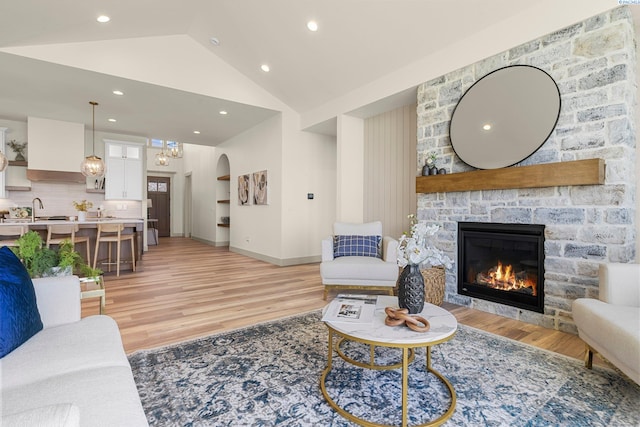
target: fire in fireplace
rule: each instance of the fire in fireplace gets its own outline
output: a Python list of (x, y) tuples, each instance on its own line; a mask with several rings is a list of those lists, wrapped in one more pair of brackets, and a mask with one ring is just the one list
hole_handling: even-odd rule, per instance
[(461, 222), (458, 225), (458, 294), (469, 296), (539, 312), (544, 312), (544, 225), (481, 223)]

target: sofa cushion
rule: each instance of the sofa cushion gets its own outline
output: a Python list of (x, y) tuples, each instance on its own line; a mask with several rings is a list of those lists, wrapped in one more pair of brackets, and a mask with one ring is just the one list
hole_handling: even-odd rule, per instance
[(38, 310), (34, 288), (28, 273), (24, 266), (7, 246), (0, 248), (0, 359), (18, 347), (42, 329), (43, 325)]
[(345, 256), (381, 257), (381, 249), (380, 245), (382, 237), (380, 236), (343, 235), (336, 235), (334, 238), (334, 258)]
[(80, 371), (89, 371), (110, 366), (120, 366), (129, 367), (116, 322), (108, 316), (90, 316), (77, 322), (44, 329), (0, 361), (0, 368), (2, 372), (1, 384), (2, 388), (13, 387), (68, 373)]
[(333, 260), (321, 263), (320, 267), (323, 284), (344, 285), (352, 284), (373, 285), (382, 285), (395, 286), (398, 275), (398, 266), (393, 262), (384, 262), (380, 258), (368, 257), (341, 257)]
[(68, 404), (60, 404), (41, 407), (2, 417), (2, 427), (23, 427), (27, 426), (50, 427), (74, 427), (79, 426), (79, 411), (76, 405)]
[(1, 413), (6, 416), (46, 406), (72, 402), (79, 410), (80, 420), (79, 425), (85, 427), (148, 426), (130, 367), (126, 366), (115, 366), (93, 369), (86, 369), (32, 382), (21, 386), (2, 390)]

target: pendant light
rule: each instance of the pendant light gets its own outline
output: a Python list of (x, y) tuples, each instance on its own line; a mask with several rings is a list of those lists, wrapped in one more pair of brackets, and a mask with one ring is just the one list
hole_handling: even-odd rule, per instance
[(165, 146), (165, 141), (163, 141), (161, 152), (156, 154), (155, 157), (155, 165), (158, 166), (169, 166), (169, 157), (165, 154), (164, 150)]
[(100, 177), (104, 175), (105, 171), (105, 165), (102, 159), (95, 155), (95, 107), (99, 103), (92, 101), (88, 102), (92, 105), (93, 113), (93, 125), (92, 129), (93, 137), (93, 149), (92, 154), (84, 159), (81, 165), (81, 171), (84, 176), (89, 177)]
[(183, 148), (182, 143), (173, 141), (167, 144), (168, 146), (168, 153), (171, 157), (176, 158), (182, 158), (183, 156)]

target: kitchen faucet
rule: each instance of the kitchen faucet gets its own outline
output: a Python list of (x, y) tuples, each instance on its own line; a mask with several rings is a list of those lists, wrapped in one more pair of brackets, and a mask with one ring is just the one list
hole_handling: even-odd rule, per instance
[(35, 222), (35, 217), (36, 207), (35, 202), (38, 201), (39, 203), (39, 207), (40, 209), (44, 209), (43, 203), (42, 202), (40, 198), (37, 197), (32, 200), (32, 207), (31, 218), (31, 222)]

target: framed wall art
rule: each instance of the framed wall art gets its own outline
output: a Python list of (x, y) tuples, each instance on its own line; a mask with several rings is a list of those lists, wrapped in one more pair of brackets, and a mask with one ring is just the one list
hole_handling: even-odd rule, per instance
[(248, 174), (238, 176), (238, 205), (251, 205), (250, 192), (250, 175)]
[(268, 181), (267, 170), (262, 170), (264, 171), (254, 172), (252, 175), (253, 201), (255, 205), (268, 205)]

